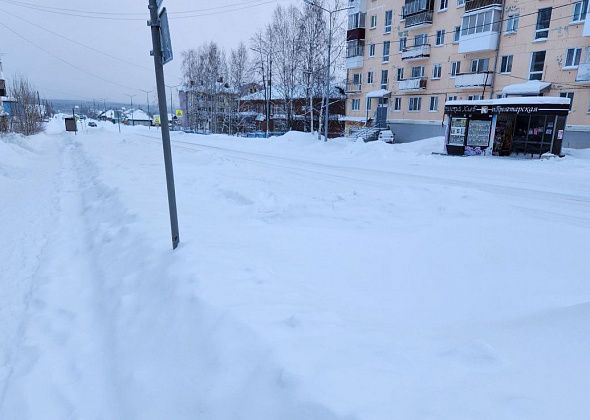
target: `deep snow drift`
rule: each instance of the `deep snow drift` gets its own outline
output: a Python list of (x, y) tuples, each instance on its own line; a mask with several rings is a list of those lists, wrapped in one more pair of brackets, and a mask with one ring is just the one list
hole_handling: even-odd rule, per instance
[(397, 145), (351, 143), (343, 139), (324, 144), (301, 132), (267, 140), (172, 133), (182, 247), (170, 252), (167, 206), (159, 131), (125, 126), (121, 135), (112, 124), (86, 129), (76, 137), (62, 132), (62, 121), (53, 121), (45, 134), (30, 138), (8, 137), (0, 139), (0, 238), (0, 419), (372, 419), (585, 419), (590, 411), (590, 288), (586, 246), (590, 227), (590, 152), (581, 150), (557, 160), (525, 160), (485, 157), (457, 158), (431, 155), (442, 148), (440, 139)]

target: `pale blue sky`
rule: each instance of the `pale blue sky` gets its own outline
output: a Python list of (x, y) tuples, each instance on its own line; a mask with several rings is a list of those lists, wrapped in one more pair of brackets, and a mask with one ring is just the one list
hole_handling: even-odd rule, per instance
[[(18, 72), (27, 75), (46, 97), (90, 100), (104, 98), (114, 101), (129, 101), (128, 94), (138, 94), (133, 101), (145, 102), (146, 95), (137, 89), (154, 90), (153, 60), (149, 55), (151, 48), (151, 35), (146, 23), (149, 16), (146, 0), (86, 0), (66, 1), (44, 0), (0, 0), (0, 46), (6, 77)], [(204, 41), (215, 40), (225, 48), (235, 47), (240, 40), (247, 41), (256, 30), (269, 22), (276, 3), (287, 4), (292, 0), (209, 0), (163, 0), (169, 12), (196, 11), (192, 13), (171, 15), (170, 23), (175, 60), (164, 68), (168, 84), (177, 84), (180, 77), (181, 51), (198, 45)], [(63, 36), (121, 59), (116, 59), (76, 44)]]

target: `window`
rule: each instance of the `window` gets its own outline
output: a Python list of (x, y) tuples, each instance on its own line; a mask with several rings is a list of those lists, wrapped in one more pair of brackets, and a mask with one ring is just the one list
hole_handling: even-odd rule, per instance
[(519, 16), (520, 15), (516, 14), (514, 15), (510, 15), (507, 17), (506, 30), (507, 33), (516, 33), (518, 29), (519, 25)]
[(381, 87), (382, 89), (386, 89), (387, 88), (388, 80), (388, 70), (382, 70), (381, 75)]
[(454, 43), (458, 43), (460, 39), (461, 27), (459, 26), (455, 26), (453, 41)]
[(387, 62), (389, 61), (390, 49), (390, 41), (384, 41), (383, 46), (383, 62)]
[(582, 49), (580, 48), (569, 48), (571, 49), (567, 49), (566, 58), (564, 68), (569, 68), (576, 67), (579, 65)]
[(370, 97), (367, 97), (366, 100), (366, 109), (367, 111), (371, 110), (371, 106), (372, 102)]
[(569, 98), (570, 100), (570, 104), (573, 104), (574, 92), (561, 92), (559, 95), (560, 97), (565, 98)]
[(419, 46), (426, 45), (428, 41), (428, 36), (426, 33), (422, 33), (417, 35), (414, 37), (414, 46)]
[(440, 46), (444, 44), (445, 32), (444, 28), (443, 30), (438, 30), (436, 33), (436, 44), (434, 45)]
[(369, 47), (369, 57), (374, 57), (375, 55), (375, 44), (370, 44)]
[(471, 72), (474, 73), (480, 73), (488, 71), (489, 65), (489, 60), (490, 59), (487, 58), (483, 59), (475, 59), (471, 61)]
[(394, 111), (400, 111), (401, 109), (402, 98), (400, 97), (395, 97), (394, 100)]
[(536, 30), (535, 35), (535, 39), (544, 39), (548, 38), (550, 22), (551, 21), (552, 7), (547, 8), (539, 9), (537, 17)]
[(365, 18), (366, 14), (364, 13), (356, 13), (348, 16), (348, 29), (350, 30), (360, 28), (364, 28), (365, 26)]
[(347, 52), (346, 50), (347, 57), (352, 57), (363, 56), (364, 52), (364, 41), (354, 40), (352, 41), (347, 42)]
[(448, 0), (440, 0), (440, 5), (439, 10), (446, 10), (448, 7)]
[(361, 84), (361, 75), (360, 73), (356, 73), (354, 74), (353, 75), (353, 84), (357, 86)]
[(438, 96), (433, 96), (431, 97), (430, 98), (430, 102), (429, 111), (433, 112), (438, 110)]
[(433, 67), (432, 79), (439, 79), (441, 78), (442, 70), (442, 65), (440, 64), (434, 64)]
[(584, 20), (585, 19), (586, 11), (588, 7), (588, 0), (583, 0), (585, 1), (579, 1), (575, 3), (574, 2), (573, 9), (572, 18), (572, 22), (580, 22)]
[(360, 110), (360, 99), (352, 99), (352, 109), (353, 111), (357, 111)]
[(483, 99), (483, 95), (469, 95), (468, 98), (468, 100), (481, 100)]
[(451, 77), (453, 77), (460, 73), (460, 61), (454, 61), (456, 62), (451, 62)]
[(373, 71), (369, 71), (367, 74), (367, 82), (368, 84), (372, 84), (374, 81), (374, 73)]
[(385, 16), (384, 31), (386, 33), (390, 33), (392, 28), (392, 10), (389, 10), (385, 12)]
[(529, 76), (529, 80), (542, 80), (543, 71), (545, 58), (546, 54), (546, 51), (538, 51), (532, 53), (530, 68)]
[(405, 49), (407, 48), (407, 32), (400, 35), (399, 44), (399, 51), (401, 52)]
[(500, 28), (500, 11), (496, 10), (489, 10), (481, 12), (468, 15), (463, 17), (462, 22), (461, 36), (471, 35), (477, 33), (489, 32), (491, 31), (498, 32)]
[(421, 97), (410, 97), (409, 100), (409, 111), (411, 111), (415, 112), (420, 111), (421, 105)]
[(465, 0), (457, 0), (457, 7), (460, 7), (465, 5)]
[(501, 64), (500, 73), (511, 73), (512, 68), (513, 56), (514, 55), (509, 55), (507, 56), (502, 56), (501, 59)]
[(412, 67), (411, 73), (411, 77), (414, 78), (420, 78), (424, 76), (424, 66), (414, 66), (416, 67)]
[(449, 101), (453, 101), (458, 99), (458, 96), (454, 95), (456, 96), (448, 96), (447, 100)]
[(376, 28), (377, 24), (377, 17), (376, 15), (372, 15), (370, 19), (370, 28)]
[(404, 69), (402, 68), (398, 68), (397, 71), (397, 80), (400, 81), (404, 79)]

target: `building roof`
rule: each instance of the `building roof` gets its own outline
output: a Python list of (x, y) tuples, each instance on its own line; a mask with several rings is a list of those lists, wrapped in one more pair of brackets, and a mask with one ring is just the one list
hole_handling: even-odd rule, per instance
[(548, 89), (551, 85), (551, 83), (536, 80), (532, 80), (524, 83), (514, 84), (508, 85), (502, 89), (502, 95), (540, 95), (543, 91)]
[(135, 109), (137, 110), (129, 110), (124, 113), (127, 118), (131, 120), (138, 121), (151, 121), (152, 119), (149, 114), (148, 114), (144, 111), (140, 109)]

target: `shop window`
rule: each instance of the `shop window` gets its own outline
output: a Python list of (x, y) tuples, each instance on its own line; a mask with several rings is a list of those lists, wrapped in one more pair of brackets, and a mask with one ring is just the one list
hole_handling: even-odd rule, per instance
[(566, 50), (566, 58), (564, 66), (564, 68), (575, 68), (579, 65), (582, 49), (580, 48), (571, 48)]
[(502, 56), (501, 61), (501, 65), (500, 72), (503, 73), (511, 73), (512, 68), (513, 56), (514, 55), (510, 55), (506, 56)]
[(546, 51), (537, 51), (532, 53), (530, 68), (529, 76), (529, 80), (542, 80)]
[(551, 22), (552, 8), (548, 6), (548, 8), (539, 9), (538, 11), (537, 18), (535, 36), (536, 40), (548, 38), (550, 23)]

